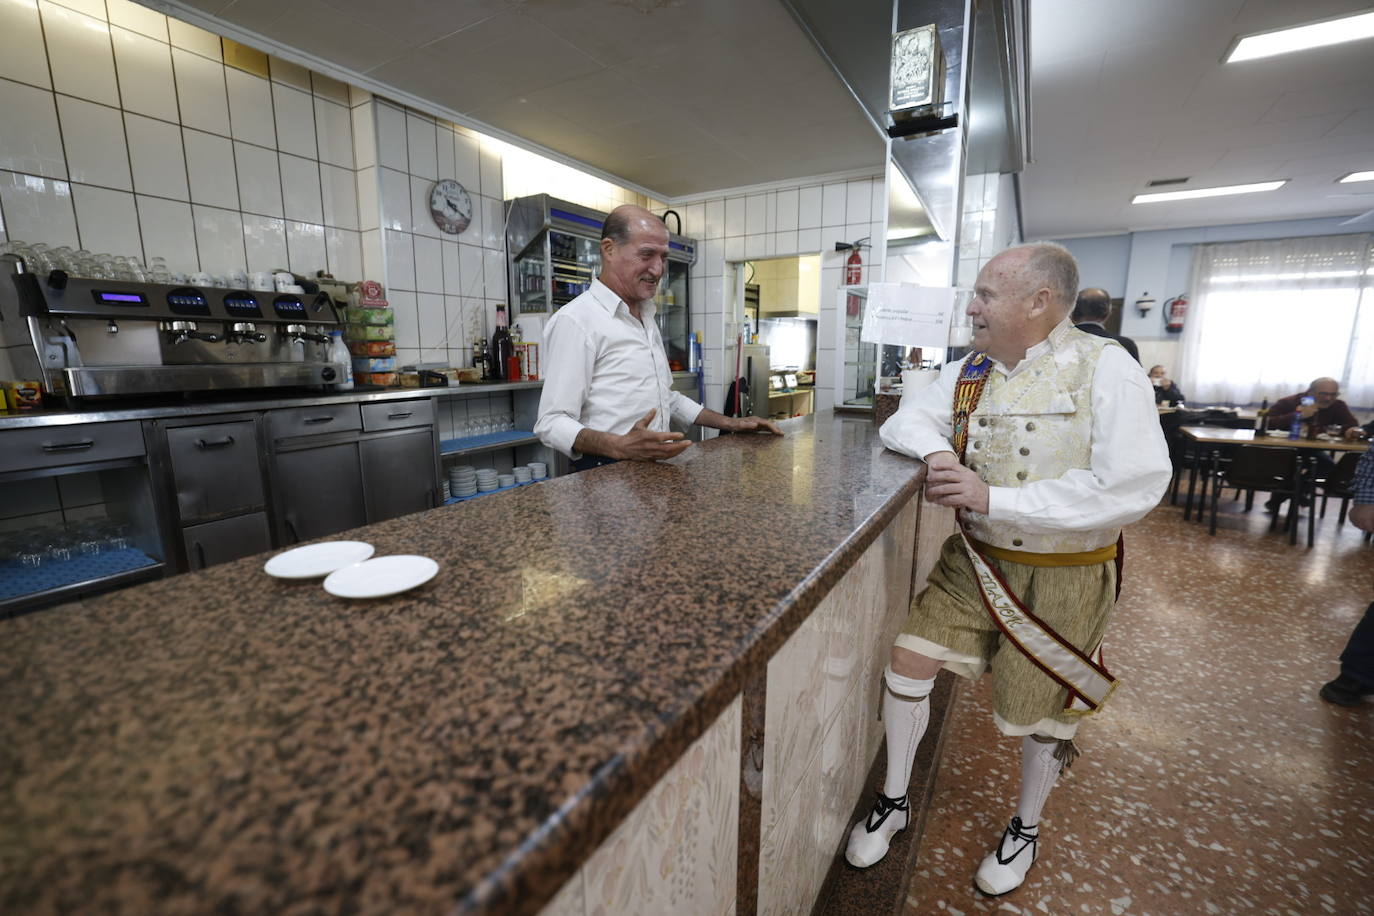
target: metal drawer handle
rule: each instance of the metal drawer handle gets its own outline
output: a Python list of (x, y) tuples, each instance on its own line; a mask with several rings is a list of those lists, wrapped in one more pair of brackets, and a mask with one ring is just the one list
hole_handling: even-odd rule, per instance
[(331, 422), (335, 419), (333, 416), (321, 416), (319, 417), (314, 417), (306, 418), (302, 421), (306, 424), (319, 424)]
[(54, 453), (79, 451), (92, 448), (95, 444), (93, 440), (85, 440), (77, 442), (56, 444), (44, 444), (41, 448), (46, 452)]
[(196, 446), (201, 449), (206, 449), (230, 446), (235, 442), (234, 438), (230, 435), (226, 435), (223, 439), (215, 441), (209, 442), (203, 439), (196, 440)]
[(400, 412), (388, 414), (388, 420), (396, 420), (408, 418), (412, 416), (414, 412), (407, 411), (405, 412)]

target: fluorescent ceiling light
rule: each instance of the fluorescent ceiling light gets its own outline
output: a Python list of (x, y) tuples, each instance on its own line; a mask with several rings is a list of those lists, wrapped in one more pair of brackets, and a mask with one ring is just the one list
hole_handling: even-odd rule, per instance
[(1374, 181), (1374, 170), (1368, 171), (1359, 171), (1348, 174), (1339, 179), (1339, 183), (1344, 183), (1368, 181)]
[(1287, 183), (1288, 179), (1237, 185), (1174, 191), (1139, 194), (1133, 197), (1131, 203), (1136, 204), (1224, 196), (1275, 190)]
[(1234, 43), (1224, 62), (1229, 63), (1250, 60), (1367, 38), (1374, 37), (1374, 9), (1360, 13), (1242, 37)]

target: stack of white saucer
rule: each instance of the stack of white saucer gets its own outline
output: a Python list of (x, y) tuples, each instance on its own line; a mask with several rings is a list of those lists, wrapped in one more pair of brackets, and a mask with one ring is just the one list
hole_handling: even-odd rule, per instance
[(497, 479), (499, 488), (506, 488), (514, 486), (516, 482), (516, 477), (512, 474), (499, 474)]
[(476, 488), (477, 492), (490, 492), (496, 490), (499, 486), (497, 473), (494, 469), (488, 468), (476, 469)]
[(547, 470), (547, 464), (543, 462), (531, 462), (528, 466), (531, 472), (532, 479), (537, 480), (541, 480), (546, 479), (548, 475)]
[(449, 470), (449, 489), (451, 497), (465, 497), (470, 496), (478, 492), (478, 484), (477, 473), (472, 466), (455, 466)]
[(514, 484), (523, 484), (531, 482), (532, 478), (532, 471), (530, 467), (526, 466), (518, 466), (513, 469)]

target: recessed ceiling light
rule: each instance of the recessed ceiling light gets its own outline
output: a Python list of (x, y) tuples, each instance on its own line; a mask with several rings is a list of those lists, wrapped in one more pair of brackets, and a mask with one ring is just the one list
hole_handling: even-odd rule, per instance
[(1339, 179), (1340, 183), (1358, 182), (1367, 181), (1374, 181), (1374, 169), (1367, 171), (1359, 171), (1350, 173)]
[(1241, 37), (1235, 42), (1224, 59), (1225, 63), (1245, 61), (1367, 38), (1374, 37), (1374, 9), (1359, 13)]
[(1288, 179), (1237, 185), (1174, 191), (1139, 194), (1133, 197), (1131, 203), (1136, 204), (1243, 194), (1275, 190), (1287, 183)]
[(1158, 187), (1185, 183), (1190, 179), (1187, 177), (1174, 177), (1176, 178), (1157, 179), (1151, 180), (1147, 182), (1147, 187)]

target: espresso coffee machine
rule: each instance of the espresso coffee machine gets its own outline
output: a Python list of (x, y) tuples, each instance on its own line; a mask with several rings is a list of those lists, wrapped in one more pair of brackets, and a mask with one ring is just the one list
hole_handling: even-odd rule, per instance
[(81, 398), (323, 385), (342, 379), (346, 368), (330, 360), (330, 331), (341, 327), (340, 318), (328, 293), (303, 294), (71, 277), (59, 269), (41, 277), (26, 270), (23, 260), (13, 255), (0, 256), (0, 328), (15, 372), (22, 378), (41, 379), (49, 393)]

